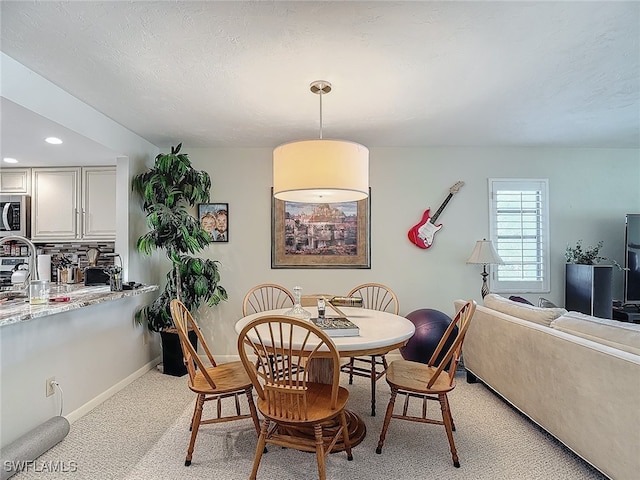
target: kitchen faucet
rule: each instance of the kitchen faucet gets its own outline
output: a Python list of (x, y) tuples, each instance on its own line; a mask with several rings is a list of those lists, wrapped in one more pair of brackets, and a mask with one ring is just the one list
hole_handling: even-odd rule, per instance
[(34, 244), (28, 239), (24, 237), (16, 235), (0, 237), (0, 245), (1, 245), (8, 241), (18, 241), (24, 243), (28, 245), (30, 250), (29, 259), (29, 278), (33, 280), (38, 280), (39, 278), (36, 265), (36, 248)]

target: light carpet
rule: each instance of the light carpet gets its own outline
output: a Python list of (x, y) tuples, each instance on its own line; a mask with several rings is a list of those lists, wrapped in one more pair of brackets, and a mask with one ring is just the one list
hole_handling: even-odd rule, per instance
[[(506, 480), (523, 479), (602, 479), (606, 478), (512, 408), (481, 384), (468, 384), (460, 373), (457, 386), (449, 397), (456, 428), (454, 436), (461, 465), (459, 469), (453, 467), (444, 427), (392, 420), (381, 456), (375, 453), (389, 393), (386, 381), (378, 381), (378, 416), (370, 417), (369, 380), (357, 377), (349, 387), (344, 376), (342, 384), (350, 389), (349, 408), (364, 419), (368, 430), (364, 441), (353, 449), (354, 461), (348, 462), (344, 452), (327, 456), (327, 478), (356, 480), (445, 478)], [(190, 434), (189, 427), (195, 396), (186, 388), (187, 379), (166, 376), (153, 369), (75, 423), (66, 439), (39, 458), (34, 467), (51, 462), (74, 462), (74, 472), (25, 471), (14, 476), (14, 480), (39, 479), (119, 479), (128, 480), (171, 479), (247, 479), (251, 470), (256, 442), (256, 433), (250, 420), (200, 427), (191, 466), (185, 467), (184, 462)], [(317, 468), (314, 454), (271, 446), (261, 461), (258, 478), (292, 480), (317, 478)], [(429, 402), (433, 412), (440, 413), (435, 402)]]

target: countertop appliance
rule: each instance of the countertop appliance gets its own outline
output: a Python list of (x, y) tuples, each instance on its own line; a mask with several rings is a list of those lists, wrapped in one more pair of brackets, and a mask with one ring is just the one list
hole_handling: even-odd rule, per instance
[(11, 279), (11, 283), (15, 286), (17, 285), (24, 286), (29, 279), (29, 264), (20, 264), (15, 267), (12, 274)]
[(87, 256), (89, 265), (84, 269), (84, 284), (87, 286), (104, 285), (110, 283), (109, 274), (105, 271), (105, 267), (98, 267), (97, 263), (101, 253), (99, 249), (91, 248), (87, 252)]
[(26, 237), (30, 237), (31, 229), (31, 197), (24, 195), (0, 195), (0, 237), (15, 235)]
[(16, 257), (4, 256), (0, 258), (0, 290), (8, 290), (12, 288), (11, 278), (14, 269), (17, 265), (24, 264), (29, 264), (29, 257)]
[(110, 282), (109, 274), (105, 271), (104, 267), (86, 267), (84, 271), (84, 282), (85, 286), (108, 285)]

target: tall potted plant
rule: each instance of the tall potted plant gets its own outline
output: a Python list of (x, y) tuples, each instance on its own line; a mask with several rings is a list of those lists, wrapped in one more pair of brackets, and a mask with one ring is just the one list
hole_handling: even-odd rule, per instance
[(132, 179), (132, 190), (142, 199), (142, 207), (146, 215), (149, 232), (138, 238), (136, 248), (140, 253), (149, 254), (156, 250), (163, 250), (172, 266), (166, 277), (166, 284), (157, 299), (137, 312), (136, 319), (141, 323), (146, 323), (151, 331), (160, 332), (162, 337), (164, 373), (183, 376), (186, 372), (182, 358), (182, 353), (170, 312), (170, 301), (175, 298), (180, 299), (192, 314), (204, 303), (213, 306), (227, 299), (227, 291), (220, 285), (219, 262), (194, 256), (213, 241), (211, 235), (202, 228), (198, 219), (191, 214), (189, 208), (193, 208), (197, 203), (207, 203), (210, 197), (211, 179), (207, 172), (194, 169), (187, 155), (180, 152), (181, 143), (167, 154), (163, 153), (156, 156), (154, 167), (136, 176)]

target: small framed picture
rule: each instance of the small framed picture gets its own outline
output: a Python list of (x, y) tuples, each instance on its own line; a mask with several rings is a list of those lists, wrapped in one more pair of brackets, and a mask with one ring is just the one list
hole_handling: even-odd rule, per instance
[(198, 204), (198, 219), (199, 217), (201, 227), (211, 235), (213, 242), (228, 242), (229, 238), (229, 210), (228, 203), (207, 203), (205, 204)]

